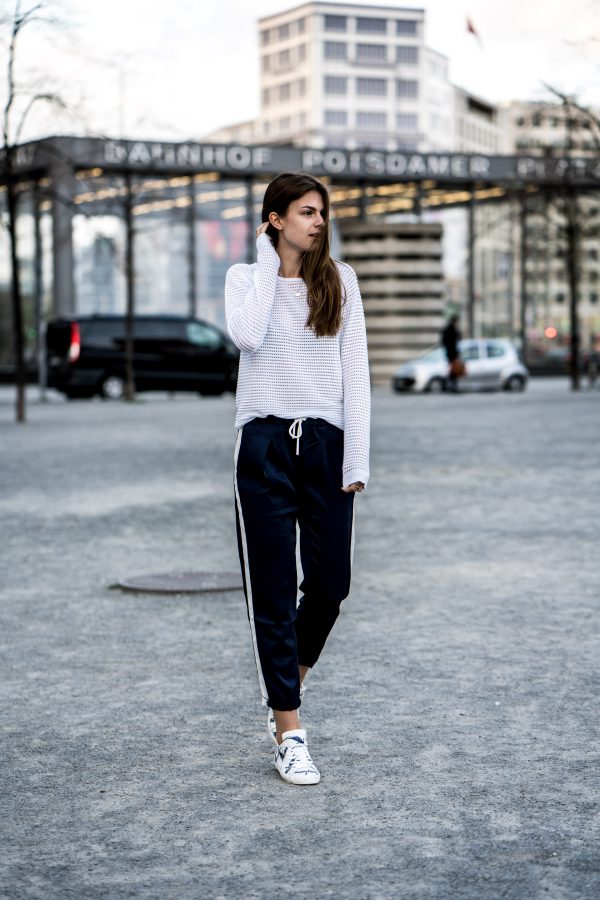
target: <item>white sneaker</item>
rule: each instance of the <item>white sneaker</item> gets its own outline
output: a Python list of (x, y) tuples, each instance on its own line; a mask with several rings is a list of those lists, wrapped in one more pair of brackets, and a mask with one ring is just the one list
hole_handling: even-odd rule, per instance
[[(267, 731), (269, 736), (277, 748), (278, 745), (276, 733), (276, 720), (272, 709), (268, 707), (267, 726)], [(300, 700), (302, 703), (306, 690), (306, 688), (302, 682), (300, 688)]]
[(302, 729), (295, 729), (283, 733), (283, 739), (275, 754), (275, 766), (281, 778), (288, 783), (300, 785), (308, 785), (320, 783), (320, 774), (312, 760), (306, 742), (306, 731)]

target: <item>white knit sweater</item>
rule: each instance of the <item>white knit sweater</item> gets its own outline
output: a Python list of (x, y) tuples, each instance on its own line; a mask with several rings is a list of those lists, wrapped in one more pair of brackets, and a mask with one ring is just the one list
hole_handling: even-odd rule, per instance
[(309, 310), (305, 282), (300, 278), (283, 278), (278, 275), (280, 259), (269, 237), (262, 233), (257, 240), (257, 264), (236, 264), (228, 270), (225, 288), (226, 319), (230, 337), (241, 351), (236, 401), (238, 409), (234, 427), (239, 428), (254, 418), (272, 415), (288, 419), (319, 417), (344, 430), (343, 487), (359, 481), (366, 485), (369, 477), (370, 387), (366, 335), (362, 302), (355, 272), (347, 264), (337, 263), (345, 293), (342, 311), (342, 326), (336, 336), (317, 337), (306, 325)]

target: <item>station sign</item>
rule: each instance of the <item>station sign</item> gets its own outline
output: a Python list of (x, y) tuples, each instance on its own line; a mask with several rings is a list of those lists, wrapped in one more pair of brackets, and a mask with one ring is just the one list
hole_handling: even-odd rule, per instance
[(591, 187), (600, 187), (600, 157), (594, 156), (580, 158), (439, 153), (333, 149), (189, 142), (175, 143), (168, 142), (59, 137), (34, 142), (18, 147), (16, 161), (18, 170), (25, 173), (34, 169), (99, 168), (108, 171), (137, 171), (147, 173), (190, 174), (215, 171), (223, 177), (268, 177), (282, 171), (302, 171), (343, 181), (361, 180), (367, 182), (432, 180), (448, 184), (472, 184), (476, 182), (499, 184), (535, 183), (553, 185), (569, 183)]

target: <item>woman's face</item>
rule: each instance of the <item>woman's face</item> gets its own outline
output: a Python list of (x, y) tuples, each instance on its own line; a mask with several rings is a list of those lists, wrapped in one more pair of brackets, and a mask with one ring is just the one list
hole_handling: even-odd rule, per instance
[(275, 214), (271, 214), (270, 219), (274, 217), (272, 224), (279, 230), (279, 241), (283, 240), (298, 252), (303, 253), (311, 249), (317, 237), (325, 226), (325, 222), (323, 218), (324, 208), (323, 201), (320, 194), (317, 190), (312, 190), (296, 200), (291, 202), (284, 216), (280, 217)]

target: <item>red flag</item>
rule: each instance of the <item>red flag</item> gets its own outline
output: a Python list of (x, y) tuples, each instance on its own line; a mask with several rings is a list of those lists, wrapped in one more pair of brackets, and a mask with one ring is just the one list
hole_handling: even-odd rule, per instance
[(471, 18), (467, 16), (466, 20), (466, 24), (467, 32), (472, 35), (478, 40), (479, 44), (483, 47), (483, 43), (479, 34), (475, 27)]

